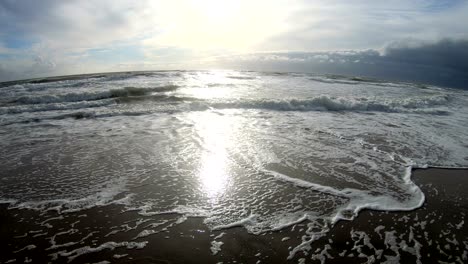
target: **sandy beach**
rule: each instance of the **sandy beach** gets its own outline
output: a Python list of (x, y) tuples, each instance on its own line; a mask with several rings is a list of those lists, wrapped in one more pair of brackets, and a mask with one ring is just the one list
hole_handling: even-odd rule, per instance
[[(122, 213), (117, 205), (98, 207), (78, 212), (59, 215), (52, 212), (42, 215), (32, 210), (9, 210), (3, 204), (0, 211), (0, 244), (2, 251), (0, 262), (5, 263), (33, 262), (38, 263), (50, 262), (95, 263), (102, 261), (114, 263), (307, 263), (378, 263), (386, 261), (393, 261), (401, 263), (433, 263), (446, 262), (463, 263), (467, 261), (468, 252), (467, 229), (464, 218), (468, 212), (468, 194), (464, 191), (468, 182), (468, 170), (426, 169), (413, 171), (412, 179), (423, 191), (426, 196), (426, 201), (422, 207), (410, 212), (381, 212), (369, 210), (362, 211), (353, 221), (341, 221), (331, 227), (329, 232), (317, 240), (303, 247), (304, 251), (299, 247), (307, 225), (306, 221), (281, 230), (260, 235), (249, 234), (242, 227), (211, 231), (203, 223), (203, 218), (186, 218), (180, 215), (158, 215), (143, 217), (133, 212)], [(289, 255), (291, 251), (298, 251), (293, 256)]]

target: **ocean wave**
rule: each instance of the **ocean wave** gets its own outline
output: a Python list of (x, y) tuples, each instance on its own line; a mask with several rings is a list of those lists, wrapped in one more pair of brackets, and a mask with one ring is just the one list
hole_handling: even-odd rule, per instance
[(258, 77), (252, 76), (228, 76), (226, 77), (230, 79), (245, 80), (254, 80)]
[[(6, 126), (18, 124), (26, 124), (37, 123), (47, 121), (69, 119), (82, 120), (115, 117), (123, 117), (121, 116), (133, 117), (145, 115), (149, 115), (154, 113), (154, 111), (111, 111), (103, 113), (97, 113), (94, 111), (90, 111), (83, 110), (79, 111), (68, 113), (49, 116), (44, 116), (40, 117), (38, 116), (30, 118), (17, 119), (13, 121), (6, 121), (0, 120), (0, 126)], [(51, 126), (51, 123), (44, 123), (40, 126)]]
[(111, 99), (107, 99), (109, 100), (92, 101), (74, 102), (65, 104), (63, 103), (53, 103), (33, 105), (20, 105), (4, 107), (0, 107), (0, 115), (12, 114), (29, 113), (33, 112), (54, 111), (67, 110), (78, 109), (91, 108), (107, 106), (115, 103), (115, 101)]
[(117, 89), (113, 89), (105, 91), (91, 92), (83, 92), (79, 93), (75, 92), (63, 94), (53, 95), (32, 95), (22, 96), (11, 101), (10, 100), (10, 104), (38, 104), (61, 103), (69, 102), (92, 101), (114, 98), (137, 96), (142, 96), (157, 92), (165, 92), (177, 90), (178, 86), (170, 84), (163, 86), (147, 88), (127, 87)]
[(75, 112), (67, 114), (60, 115), (49, 118), (47, 119), (52, 120), (59, 120), (68, 118), (79, 119), (91, 119), (102, 118), (118, 116), (136, 116), (147, 115), (153, 113), (150, 111), (120, 111), (112, 112), (97, 114), (95, 112), (77, 111), (79, 112)]
[(370, 100), (366, 98), (353, 98), (355, 99), (336, 98), (323, 95), (321, 96), (305, 99), (261, 100), (236, 100), (220, 102), (216, 100), (205, 105), (205, 102), (191, 102), (195, 109), (204, 106), (208, 108), (225, 109), (237, 108), (244, 109), (262, 109), (282, 111), (362, 111), (385, 112), (408, 112), (432, 114), (442, 115), (449, 114), (449, 112), (441, 109), (434, 109), (434, 107), (448, 105), (450, 98), (447, 96), (438, 96), (414, 98), (410, 98), (402, 100)]
[(155, 95), (138, 96), (120, 97), (115, 99), (117, 103), (135, 103), (143, 101), (150, 101), (163, 103), (163, 102), (171, 104), (172, 103), (196, 101), (200, 100), (192, 97), (181, 96), (177, 96), (160, 94), (153, 94)]
[[(156, 102), (158, 106), (154, 105), (146, 109), (148, 113), (157, 112), (202, 111), (212, 109), (260, 109), (276, 111), (330, 111), (343, 112), (347, 111), (362, 112), (416, 113), (422, 114), (443, 115), (447, 115), (451, 114), (448, 108), (451, 98), (445, 95), (437, 95), (433, 96), (409, 98), (397, 100), (391, 99), (370, 100), (369, 98), (346, 98), (332, 97), (324, 95), (312, 98), (302, 99), (225, 99), (205, 100), (193, 97), (161, 94), (147, 94), (156, 90), (160, 91), (172, 89), (176, 89), (176, 86), (167, 86), (154, 89), (134, 88), (128, 87), (110, 91), (110, 96), (106, 97), (94, 94), (94, 97), (81, 94), (81, 98), (86, 98), (87, 100), (72, 102), (76, 98), (69, 94), (66, 98), (69, 101), (63, 102), (9, 106), (0, 107), (0, 115), (9, 114), (15, 114), (27, 112), (53, 111), (60, 110), (74, 110), (106, 106), (117, 103), (139, 103), (143, 101)], [(101, 101), (95, 98), (103, 98)]]

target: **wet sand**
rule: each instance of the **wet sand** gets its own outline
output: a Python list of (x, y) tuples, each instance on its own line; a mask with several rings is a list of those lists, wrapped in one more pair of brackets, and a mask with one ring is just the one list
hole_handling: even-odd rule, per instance
[[(420, 208), (410, 212), (380, 212), (367, 210), (360, 213), (358, 217), (352, 221), (341, 221), (334, 225), (327, 234), (310, 244), (304, 243), (305, 251), (298, 249), (294, 257), (288, 260), (289, 252), (309, 237), (303, 237), (308, 223), (304, 222), (279, 231), (260, 235), (248, 234), (241, 226), (225, 230), (211, 231), (203, 224), (203, 218), (185, 218), (179, 215), (159, 215), (142, 217), (135, 212), (122, 212), (122, 207), (116, 205), (100, 207), (62, 215), (51, 212), (44, 214), (30, 210), (8, 210), (5, 205), (0, 205), (0, 263), (21, 263), (25, 262), (42, 263), (52, 262), (91, 263), (106, 261), (113, 263), (296, 263), (377, 263), (388, 261), (395, 263), (436, 263), (443, 262), (466, 263), (468, 259), (468, 228), (464, 221), (468, 211), (468, 170), (427, 169), (413, 171), (412, 179), (417, 183), (426, 195), (426, 203)], [(152, 234), (144, 231), (151, 230)]]

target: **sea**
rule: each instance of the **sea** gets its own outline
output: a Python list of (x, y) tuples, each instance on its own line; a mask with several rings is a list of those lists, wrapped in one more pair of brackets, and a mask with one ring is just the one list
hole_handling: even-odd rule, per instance
[[(364, 209), (383, 211), (409, 211), (421, 207), (426, 196), (411, 179), (412, 169), (430, 167), (453, 168), (468, 168), (468, 91), (428, 85), (386, 81), (357, 77), (295, 73), (213, 70), (209, 71), (162, 71), (110, 73), (57, 77), (4, 83), (0, 83), (0, 203), (10, 210), (36, 212), (40, 215), (63, 219), (70, 215), (85, 215), (87, 210), (116, 205), (124, 212), (132, 212), (142, 218), (164, 215), (178, 215), (178, 224), (192, 217), (201, 218), (209, 230), (225, 230), (232, 227), (241, 227), (253, 235), (279, 230), (307, 221), (302, 247), (322, 234), (339, 220), (352, 220)], [(70, 231), (59, 230), (49, 233), (52, 257), (67, 257), (71, 260), (87, 251), (66, 250), (77, 246), (72, 242), (59, 245), (51, 241), (57, 236)], [(147, 244), (128, 240), (107, 244), (101, 249), (123, 246), (129, 249), (143, 247)], [(27, 219), (23, 220), (37, 229), (46, 226), (51, 217), (39, 220)], [(155, 225), (145, 228), (137, 226), (142, 238), (158, 232)], [(82, 239), (99, 237), (103, 239), (108, 234), (83, 232)]]

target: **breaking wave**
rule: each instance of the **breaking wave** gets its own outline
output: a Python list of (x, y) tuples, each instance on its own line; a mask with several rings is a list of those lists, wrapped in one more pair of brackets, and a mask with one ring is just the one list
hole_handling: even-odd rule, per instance
[[(446, 106), (451, 99), (447, 96), (439, 96), (412, 98), (401, 100), (369, 100), (366, 98), (347, 99), (343, 98), (336, 98), (323, 95), (307, 99), (266, 100), (237, 100), (221, 102), (212, 102), (205, 107), (211, 108), (224, 109), (236, 108), (245, 109), (262, 109), (282, 111), (363, 111), (386, 112), (392, 112), (396, 113), (403, 112), (409, 112), (444, 115), (449, 113), (448, 111), (437, 109), (433, 107)], [(194, 105), (199, 106), (199, 102), (194, 103)]]
[(106, 99), (108, 100), (93, 101), (89, 101), (73, 102), (65, 104), (63, 103), (54, 103), (31, 105), (19, 105), (7, 107), (0, 107), (0, 115), (13, 114), (28, 113), (48, 111), (55, 111), (68, 110), (89, 108), (93, 108), (106, 106), (116, 103), (112, 100)]
[[(159, 107), (153, 106), (145, 109), (142, 114), (140, 109), (124, 111), (128, 114), (135, 110), (137, 115), (159, 112), (168, 112), (203, 111), (211, 109), (249, 109), (279, 111), (320, 111), (343, 112), (373, 112), (408, 113), (439, 115), (450, 115), (451, 113), (447, 107), (451, 99), (447, 96), (438, 96), (409, 98), (401, 100), (370, 100), (366, 98), (337, 98), (324, 95), (306, 99), (261, 99), (205, 100), (193, 97), (159, 94), (148, 94), (156, 90), (171, 89), (167, 87), (154, 89), (132, 88), (126, 88), (110, 91), (108, 96), (104, 98), (103, 93), (91, 95), (87, 93), (75, 96), (70, 94), (61, 97), (70, 100), (66, 103), (60, 102), (11, 106), (7, 107), (0, 107), (0, 115), (33, 112), (65, 110), (79, 110), (107, 106), (117, 103), (134, 103), (138, 104), (146, 101), (159, 103)], [(114, 112), (111, 108), (107, 114), (87, 116), (79, 114), (78, 117), (60, 114), (55, 119), (74, 117), (78, 119), (84, 118), (120, 115), (121, 111)], [(69, 101), (87, 98), (89, 101)]]
[(63, 94), (53, 95), (22, 96), (9, 102), (15, 104), (37, 104), (60, 103), (69, 102), (92, 101), (114, 98), (137, 96), (142, 96), (158, 92), (167, 92), (176, 90), (179, 87), (175, 85), (166, 85), (164, 86), (148, 88), (126, 87), (118, 89), (112, 89), (107, 91), (97, 92), (89, 92), (75, 93), (77, 92)]

